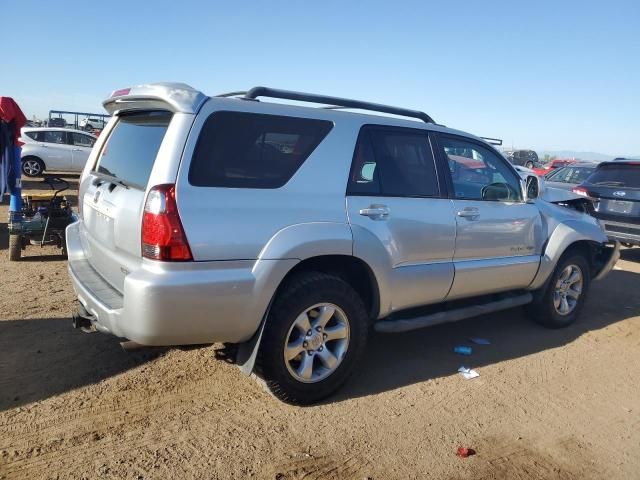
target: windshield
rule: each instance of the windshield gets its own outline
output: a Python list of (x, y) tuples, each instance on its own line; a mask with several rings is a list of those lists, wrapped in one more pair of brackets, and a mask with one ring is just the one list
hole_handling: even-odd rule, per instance
[(122, 114), (101, 151), (95, 171), (99, 173), (113, 177), (133, 186), (144, 189), (147, 183), (158, 152), (172, 117), (171, 113), (163, 111), (152, 111), (127, 114)]
[(585, 167), (565, 167), (555, 170), (546, 177), (547, 181), (576, 184), (581, 183), (588, 178), (590, 174), (594, 171), (595, 167), (587, 166)]
[(640, 188), (640, 164), (609, 164), (599, 168), (588, 178), (586, 183), (594, 185), (610, 186), (632, 188)]

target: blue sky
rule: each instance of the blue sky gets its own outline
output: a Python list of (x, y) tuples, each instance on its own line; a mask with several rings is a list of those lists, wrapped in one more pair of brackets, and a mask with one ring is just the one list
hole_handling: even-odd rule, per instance
[(4, 55), (0, 64), (0, 95), (15, 97), (27, 115), (46, 116), (49, 109), (101, 111), (101, 102), (113, 89), (155, 81), (183, 81), (209, 94), (263, 85), (343, 96), (425, 110), (440, 123), (480, 135), (504, 138), (506, 146), (594, 151), (617, 155), (640, 154), (640, 1), (546, 1), (526, 2), (502, 1), (318, 1), (215, 2), (205, 1), (72, 1), (0, 0), (3, 22)]

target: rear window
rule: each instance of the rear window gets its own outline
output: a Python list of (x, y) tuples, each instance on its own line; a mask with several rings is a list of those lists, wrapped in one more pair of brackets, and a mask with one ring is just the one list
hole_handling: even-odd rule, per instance
[(640, 188), (640, 164), (629, 165), (617, 164), (604, 165), (599, 168), (587, 179), (587, 183), (594, 185), (610, 186), (632, 188)]
[(95, 171), (121, 180), (128, 184), (141, 188), (146, 187), (156, 157), (172, 117), (171, 113), (163, 111), (150, 111), (121, 115), (101, 151)]
[(189, 181), (193, 186), (214, 187), (262, 188), (271, 189), (281, 187), (288, 181), (331, 130), (333, 124), (328, 121), (293, 117), (237, 112), (216, 112), (207, 119), (199, 137), (189, 171)]

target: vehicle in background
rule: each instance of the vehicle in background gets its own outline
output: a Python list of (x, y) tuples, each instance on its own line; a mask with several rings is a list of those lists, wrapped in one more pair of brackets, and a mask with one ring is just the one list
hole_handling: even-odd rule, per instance
[(21, 139), (24, 143), (21, 153), (22, 173), (29, 177), (39, 176), (45, 171), (70, 172), (82, 172), (97, 137), (84, 131), (61, 128), (30, 128), (24, 127), (22, 131)]
[(50, 118), (47, 123), (47, 127), (56, 127), (63, 128), (67, 126), (67, 123), (65, 119), (61, 117), (53, 117), (55, 118)]
[(574, 188), (573, 192), (592, 199), (594, 203), (594, 216), (599, 220), (609, 238), (616, 240), (627, 246), (640, 246), (640, 160), (618, 160), (616, 161), (600, 163), (594, 172), (580, 185)]
[(551, 170), (545, 177), (545, 183), (548, 187), (568, 190), (572, 190), (576, 186), (580, 184), (585, 180), (595, 171), (597, 164), (592, 162), (575, 162), (577, 163)]
[(90, 131), (97, 130), (103, 130), (106, 124), (105, 120), (98, 118), (85, 118), (80, 122), (79, 127), (80, 129)]
[(515, 165), (523, 166), (530, 169), (540, 168), (542, 165), (536, 152), (532, 150), (514, 150), (512, 151), (506, 151), (505, 155), (510, 162)]
[(569, 159), (556, 159), (538, 168), (538, 167), (533, 169), (537, 175), (541, 176), (545, 176), (552, 172), (552, 171), (557, 169), (577, 162), (577, 160)]

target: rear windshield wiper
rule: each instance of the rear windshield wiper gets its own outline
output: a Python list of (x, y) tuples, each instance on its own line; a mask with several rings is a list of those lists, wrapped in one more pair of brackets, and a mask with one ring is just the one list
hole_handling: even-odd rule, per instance
[(131, 186), (126, 182), (114, 176), (100, 172), (96, 171), (92, 172), (98, 177), (99, 177), (112, 184), (119, 185), (127, 189), (131, 188)]

